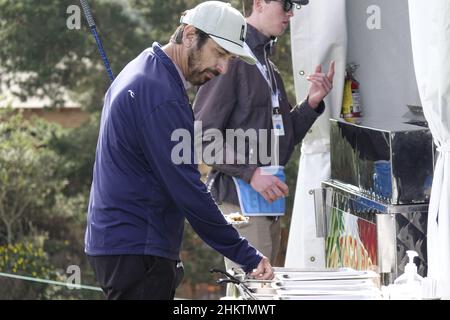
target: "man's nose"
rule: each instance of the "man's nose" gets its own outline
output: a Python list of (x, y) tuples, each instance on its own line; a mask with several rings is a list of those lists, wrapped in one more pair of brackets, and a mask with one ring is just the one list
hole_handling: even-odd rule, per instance
[(223, 59), (219, 60), (218, 65), (217, 63), (216, 69), (220, 74), (224, 74), (228, 71), (228, 67), (230, 59), (226, 58), (227, 59)]

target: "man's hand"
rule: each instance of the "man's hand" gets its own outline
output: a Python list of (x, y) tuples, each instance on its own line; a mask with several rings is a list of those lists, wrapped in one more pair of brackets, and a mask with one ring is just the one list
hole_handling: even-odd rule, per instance
[(313, 108), (317, 108), (320, 103), (329, 93), (333, 87), (333, 81), (335, 70), (335, 61), (332, 61), (327, 74), (321, 73), (322, 69), (321, 65), (317, 66), (314, 74), (308, 76), (307, 80), (311, 82), (309, 93), (308, 101), (309, 105)]
[(250, 183), (252, 187), (264, 197), (264, 199), (270, 203), (280, 198), (287, 196), (289, 193), (289, 189), (287, 185), (277, 177), (269, 174), (263, 174), (260, 168), (257, 168), (253, 175)]
[(263, 257), (255, 270), (251, 273), (250, 274), (251, 277), (260, 280), (272, 280), (274, 277), (274, 273), (271, 265), (268, 258), (267, 257)]

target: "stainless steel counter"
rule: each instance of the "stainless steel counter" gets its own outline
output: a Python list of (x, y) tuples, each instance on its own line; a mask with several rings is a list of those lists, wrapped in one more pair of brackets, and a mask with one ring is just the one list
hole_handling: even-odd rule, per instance
[(430, 130), (426, 127), (426, 123), (410, 121), (404, 119), (390, 118), (384, 119), (363, 119), (357, 124), (347, 122), (343, 120), (330, 119), (331, 129), (331, 178), (346, 184), (352, 185), (371, 198), (387, 204), (411, 204), (428, 203), (431, 191), (434, 158), (434, 147)]
[(428, 204), (394, 205), (372, 199), (355, 187), (335, 180), (322, 182), (322, 188), (315, 191), (317, 231), (318, 236), (326, 238), (326, 260), (328, 268), (345, 267), (350, 267), (361, 270), (374, 270), (380, 274), (382, 283), (387, 285), (403, 272), (406, 264), (406, 250), (416, 250), (419, 255), (417, 262), (419, 275), (425, 276), (427, 271), (426, 254), (426, 232)]
[(273, 280), (263, 281), (246, 278), (244, 274), (239, 275), (241, 280), (239, 284), (235, 284), (238, 292), (235, 298), (247, 300), (370, 300), (381, 299), (380, 283), (378, 274), (372, 271), (359, 271), (348, 268), (318, 269), (278, 268), (274, 267), (275, 277)]

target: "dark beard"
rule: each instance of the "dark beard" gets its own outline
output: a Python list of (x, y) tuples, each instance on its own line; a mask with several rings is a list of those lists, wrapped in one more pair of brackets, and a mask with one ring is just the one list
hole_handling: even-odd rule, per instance
[(215, 76), (221, 75), (217, 70), (209, 69), (200, 70), (198, 66), (200, 65), (201, 59), (200, 49), (195, 48), (190, 50), (188, 57), (188, 74), (186, 78), (187, 81), (196, 86), (200, 86), (212, 79), (207, 76), (207, 71)]

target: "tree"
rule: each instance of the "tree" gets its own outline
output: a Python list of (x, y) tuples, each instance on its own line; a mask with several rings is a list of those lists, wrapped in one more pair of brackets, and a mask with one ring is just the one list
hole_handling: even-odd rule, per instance
[[(13, 93), (23, 100), (32, 97), (50, 98), (53, 106), (64, 106), (64, 94), (68, 94), (85, 106), (95, 110), (101, 110), (103, 94), (110, 83), (98, 54), (96, 45), (83, 17), (83, 26), (81, 30), (69, 30), (66, 25), (66, 20), (69, 16), (66, 12), (68, 7), (75, 2), (71, 0), (42, 0), (37, 3), (33, 1), (0, 0), (0, 67), (3, 71), (0, 75), (0, 82), (11, 90), (15, 84), (19, 89)], [(111, 60), (113, 71), (118, 72), (138, 52), (146, 47), (145, 27), (137, 16), (124, 1), (96, 1), (92, 8), (105, 49)]]
[[(76, 264), (83, 267), (87, 266), (83, 251), (83, 243), (85, 223), (85, 212), (87, 204), (87, 195), (78, 193), (67, 196), (63, 191), (71, 182), (64, 176), (68, 173), (61, 169), (69, 162), (65, 158), (58, 155), (50, 146), (51, 141), (64, 135), (66, 130), (38, 119), (30, 121), (23, 119), (22, 114), (10, 109), (0, 109), (0, 254), (0, 272), (23, 274), (32, 277), (42, 277), (61, 281), (65, 281), (65, 271), (68, 265)], [(0, 298), (64, 297), (69, 298), (78, 292), (69, 292), (62, 290), (56, 290), (50, 286), (33, 286), (18, 280), (0, 279)], [(84, 280), (92, 278), (89, 272), (85, 272)]]
[(20, 114), (11, 115), (11, 110), (5, 110), (0, 115), (0, 223), (4, 227), (0, 229), (0, 239), (10, 244), (24, 236), (26, 231), (30, 231), (33, 211), (46, 206), (51, 197), (62, 189), (67, 181), (61, 180), (55, 180), (53, 176), (58, 166), (58, 158), (56, 154), (43, 146), (44, 140), (40, 140), (38, 127), (30, 129), (23, 120)]
[[(103, 94), (109, 85), (109, 80), (105, 72), (95, 42), (83, 17), (81, 30), (71, 30), (66, 27), (67, 8), (75, 2), (71, 0), (42, 0), (37, 3), (30, 1), (0, 0), (0, 67), (2, 71), (0, 75), (0, 83), (11, 89), (15, 84), (19, 89), (13, 93), (24, 100), (32, 96), (50, 98), (53, 106), (63, 106), (65, 93), (91, 110), (101, 110)], [(104, 0), (92, 3), (91, 7), (104, 47), (112, 66), (113, 71), (116, 75), (124, 66), (142, 50), (150, 46), (152, 41), (166, 43), (178, 24), (180, 15), (183, 11), (196, 5), (203, 0), (178, 0), (172, 1), (152, 0), (108, 1)], [(285, 78), (289, 94), (293, 93), (289, 38), (287, 34), (280, 38), (274, 58)], [(233, 0), (233, 6), (241, 9), (240, 0)]]
[(57, 173), (60, 179), (67, 179), (69, 182), (64, 189), (64, 194), (68, 197), (74, 196), (81, 193), (87, 195), (89, 194), (92, 178), (92, 171), (95, 159), (95, 152), (99, 127), (99, 119), (98, 114), (93, 114), (88, 121), (78, 128), (68, 129), (59, 132), (59, 134), (54, 134), (52, 138), (49, 142), (48, 146), (60, 156), (61, 160), (60, 168)]

